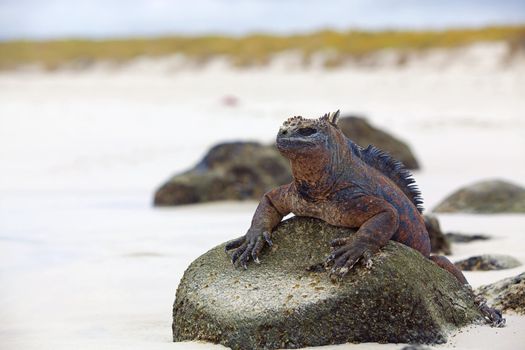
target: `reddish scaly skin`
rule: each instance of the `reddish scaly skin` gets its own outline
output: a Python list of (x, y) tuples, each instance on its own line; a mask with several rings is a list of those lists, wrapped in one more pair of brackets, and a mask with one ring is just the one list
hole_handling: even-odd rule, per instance
[(288, 119), (280, 129), (277, 138), (277, 146), (280, 152), (290, 160), (294, 178), (293, 182), (270, 191), (264, 195), (254, 215), (251, 226), (246, 235), (228, 243), (226, 249), (235, 249), (231, 260), (246, 268), (249, 260), (259, 262), (258, 257), (265, 244), (271, 244), (270, 234), (286, 214), (292, 213), (296, 215), (318, 218), (332, 225), (357, 229), (356, 233), (348, 237), (332, 241), (333, 252), (326, 260), (327, 265), (332, 265), (331, 274), (342, 277), (361, 259), (368, 264), (370, 257), (390, 240), (394, 240), (415, 249), (455, 276), (463, 284), (468, 283), (462, 273), (447, 259), (441, 256), (430, 256), (430, 242), (423, 218), (414, 203), (392, 179), (364, 161), (353, 153), (348, 140), (336, 126), (337, 112), (314, 120), (295, 117)]

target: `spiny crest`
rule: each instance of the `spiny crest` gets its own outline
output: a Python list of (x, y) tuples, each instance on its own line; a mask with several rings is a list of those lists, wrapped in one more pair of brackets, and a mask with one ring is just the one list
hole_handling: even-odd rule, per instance
[(283, 124), (283, 126), (287, 127), (296, 125), (304, 121), (309, 120), (307, 119), (306, 119), (301, 116), (295, 116), (288, 118)]
[(283, 124), (283, 126), (287, 127), (299, 125), (305, 123), (309, 123), (320, 126), (327, 122), (335, 126), (336, 126), (340, 115), (340, 111), (338, 111), (324, 114), (321, 118), (315, 119), (308, 119), (301, 116), (294, 116), (287, 119)]
[(301, 116), (294, 116), (289, 118), (283, 123), (286, 125), (291, 124), (291, 123), (304, 120), (304, 119), (306, 119)]
[(338, 110), (335, 112), (327, 113), (323, 115), (320, 119), (321, 121), (325, 121), (330, 123), (336, 126), (340, 115), (340, 110)]
[(423, 204), (423, 199), (411, 172), (399, 161), (395, 159), (389, 154), (372, 145), (370, 145), (364, 149), (352, 142), (352, 147), (355, 153), (361, 159), (367, 164), (373, 167), (391, 179), (405, 194), (412, 202), (420, 213), (424, 211)]

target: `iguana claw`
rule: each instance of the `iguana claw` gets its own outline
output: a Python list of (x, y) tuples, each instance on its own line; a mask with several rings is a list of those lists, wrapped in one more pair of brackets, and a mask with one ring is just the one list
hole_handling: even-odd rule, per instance
[(365, 266), (369, 269), (372, 265), (372, 261), (371, 258), (372, 254), (369, 247), (363, 244), (356, 244), (356, 242), (348, 243), (343, 245), (341, 244), (350, 240), (348, 237), (343, 239), (338, 239), (331, 242), (331, 244), (334, 248), (334, 251), (329, 255), (325, 261), (326, 266), (333, 264), (330, 274), (331, 277), (344, 277), (353, 267), (356, 263), (362, 260)]
[(241, 266), (245, 269), (247, 269), (249, 260), (252, 259), (255, 263), (260, 264), (259, 255), (265, 244), (271, 245), (273, 244), (270, 238), (270, 233), (266, 231), (259, 234), (255, 230), (250, 230), (246, 235), (231, 241), (226, 244), (225, 249), (226, 253), (230, 250), (235, 249), (234, 253), (231, 256), (231, 260), (232, 264)]

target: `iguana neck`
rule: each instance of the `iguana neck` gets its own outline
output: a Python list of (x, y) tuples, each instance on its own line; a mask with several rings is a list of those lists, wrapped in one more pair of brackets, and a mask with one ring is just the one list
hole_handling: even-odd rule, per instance
[(343, 165), (348, 163), (348, 159), (344, 162), (342, 158), (350, 157), (350, 153), (346, 152), (346, 147), (335, 147), (335, 150), (312, 156), (297, 157), (291, 161), (291, 166), (294, 179), (294, 185), (298, 192), (307, 199), (313, 200), (324, 199), (336, 190), (341, 183), (342, 174), (345, 172)]

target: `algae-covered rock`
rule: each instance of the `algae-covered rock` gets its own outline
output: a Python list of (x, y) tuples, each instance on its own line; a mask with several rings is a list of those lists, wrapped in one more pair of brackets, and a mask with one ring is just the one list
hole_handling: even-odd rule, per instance
[(273, 188), (291, 181), (291, 174), (287, 160), (283, 158), (273, 146), (265, 146), (252, 142), (233, 142), (215, 145), (193, 169), (173, 177), (156, 191), (153, 204), (160, 206), (177, 205), (222, 200), (233, 200), (258, 199), (266, 192)]
[(260, 265), (250, 264), (247, 270), (233, 267), (224, 250), (224, 244), (215, 247), (194, 261), (186, 271), (179, 285), (173, 309), (173, 341), (200, 340), (223, 344), (234, 349), (262, 349), (293, 348), (350, 342), (444, 343), (448, 329), (465, 325), (481, 318), (470, 290), (461, 286), (454, 277), (411, 248), (392, 241), (372, 258), (373, 263), (370, 269), (358, 264), (342, 281), (334, 283), (325, 271), (313, 272), (306, 269), (323, 261), (330, 251), (328, 242), (335, 238), (353, 234), (351, 230), (331, 226), (317, 219), (305, 218), (292, 218), (281, 223), (273, 234), (274, 247), (263, 252)]
[(493, 304), (493, 307), (500, 309), (503, 313), (513, 313), (525, 315), (525, 273), (522, 273), (516, 276), (504, 279), (489, 285), (482, 286), (476, 290), (478, 294), (486, 298), (489, 304)]
[(417, 160), (408, 145), (404, 142), (386, 132), (371, 125), (365, 118), (356, 116), (345, 116), (339, 120), (338, 125), (344, 134), (360, 146), (365, 147), (369, 145), (373, 145), (391, 154), (396, 159), (400, 161), (409, 169), (419, 169), (419, 165)]
[(497, 180), (490, 180), (480, 182), (461, 188), (449, 196), (436, 206), (435, 212), (449, 213), (454, 212), (481, 213), (525, 213), (525, 188), (505, 181)]
[(475, 256), (455, 262), (456, 268), (457, 266), (460, 270), (469, 271), (482, 271), (497, 270), (508, 269), (517, 267), (521, 265), (520, 261), (511, 256), (494, 254), (487, 254), (483, 255)]

